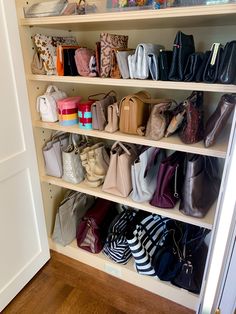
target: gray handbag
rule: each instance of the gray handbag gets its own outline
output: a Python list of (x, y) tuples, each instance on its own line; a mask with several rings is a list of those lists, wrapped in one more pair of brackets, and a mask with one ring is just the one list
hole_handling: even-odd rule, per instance
[(69, 191), (65, 196), (62, 202), (61, 202), (57, 211), (54, 228), (52, 236), (52, 240), (64, 246), (65, 246), (72, 242), (76, 237), (76, 231), (77, 225), (82, 217), (84, 216), (86, 212), (93, 204), (96, 199), (92, 196), (74, 191)]
[(62, 149), (63, 149), (68, 146), (69, 140), (69, 133), (60, 132), (56, 132), (48, 142), (47, 141), (45, 145), (43, 148), (43, 153), (45, 164), (45, 171), (47, 175), (58, 177), (62, 177), (63, 172), (62, 157)]
[(128, 56), (134, 54), (135, 50), (133, 49), (125, 50), (118, 50), (116, 51), (116, 55), (117, 61), (121, 75), (123, 79), (129, 79), (130, 77), (128, 62)]
[(63, 170), (63, 174), (62, 178), (66, 181), (75, 184), (77, 184), (84, 180), (84, 170), (80, 157), (80, 152), (81, 152), (84, 147), (85, 149), (86, 144), (82, 139), (80, 135), (76, 134), (70, 134), (70, 142), (68, 146), (64, 149), (62, 150)]
[(165, 158), (165, 154), (164, 150), (160, 150), (159, 148), (151, 147), (139, 155), (138, 159), (136, 159), (131, 168), (131, 173), (133, 192), (132, 190), (131, 197), (133, 201), (140, 202), (150, 201), (156, 188), (156, 175), (158, 171), (161, 161)]

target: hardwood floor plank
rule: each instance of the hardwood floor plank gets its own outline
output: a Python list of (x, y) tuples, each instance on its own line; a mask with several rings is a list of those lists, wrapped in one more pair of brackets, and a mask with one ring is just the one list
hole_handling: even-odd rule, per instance
[(15, 313), (24, 314), (97, 314), (120, 314), (124, 313), (131, 314), (193, 314), (194, 312), (167, 299), (158, 296), (138, 287), (132, 285), (103, 272), (60, 254), (55, 252), (51, 252), (51, 259), (43, 268), (16, 297), (3, 312), (3, 314)]

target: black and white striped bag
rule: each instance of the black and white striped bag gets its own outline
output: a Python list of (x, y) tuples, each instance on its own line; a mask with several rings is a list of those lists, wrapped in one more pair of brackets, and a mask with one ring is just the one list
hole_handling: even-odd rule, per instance
[(103, 253), (114, 261), (121, 264), (126, 264), (132, 256), (126, 237), (127, 228), (134, 218), (137, 213), (133, 210), (129, 209), (125, 210), (120, 213), (113, 221), (109, 228), (107, 239), (103, 249)]
[(152, 276), (156, 276), (156, 273), (153, 267), (151, 262), (154, 255), (156, 253), (157, 245), (161, 245), (165, 238), (166, 233), (166, 225), (170, 218), (164, 218), (158, 215), (150, 214), (137, 224), (135, 228), (132, 233), (127, 236), (127, 240), (134, 259), (137, 272), (140, 274)]

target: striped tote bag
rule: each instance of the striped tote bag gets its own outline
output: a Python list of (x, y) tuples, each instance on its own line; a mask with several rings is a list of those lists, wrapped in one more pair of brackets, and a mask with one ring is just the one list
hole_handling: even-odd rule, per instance
[(131, 251), (128, 244), (126, 237), (127, 229), (132, 222), (136, 214), (136, 211), (129, 209), (125, 209), (118, 215), (116, 217), (111, 224), (109, 228), (107, 239), (103, 249), (103, 253), (111, 259), (117, 263), (124, 264), (128, 262), (132, 255)]
[(164, 218), (158, 215), (152, 214), (147, 216), (136, 225), (133, 231), (128, 234), (127, 239), (131, 252), (135, 262), (135, 266), (138, 273), (143, 275), (156, 276), (156, 273), (152, 265), (152, 259), (156, 252), (157, 246), (161, 246), (165, 239), (165, 235), (168, 234), (166, 226), (167, 222), (171, 219), (167, 218)]

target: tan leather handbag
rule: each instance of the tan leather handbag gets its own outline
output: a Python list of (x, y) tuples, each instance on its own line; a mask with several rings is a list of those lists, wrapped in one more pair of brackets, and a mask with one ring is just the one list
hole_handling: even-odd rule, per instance
[(110, 162), (109, 166), (102, 189), (105, 192), (116, 195), (124, 197), (128, 196), (132, 189), (131, 170), (131, 166), (134, 161), (137, 157), (137, 152), (135, 146), (127, 143), (115, 142), (111, 149)]
[(120, 120), (119, 127), (120, 131), (124, 133), (133, 134), (144, 135), (146, 126), (148, 121), (151, 109), (150, 105), (162, 104), (162, 105), (173, 101), (170, 99), (155, 99), (151, 98), (149, 94), (145, 91), (141, 91), (133, 95), (129, 95), (123, 98), (120, 103)]

